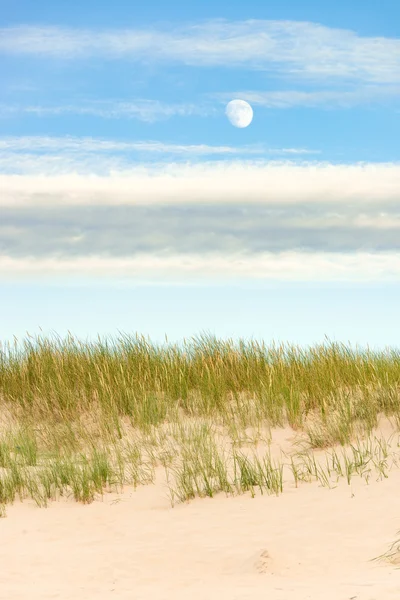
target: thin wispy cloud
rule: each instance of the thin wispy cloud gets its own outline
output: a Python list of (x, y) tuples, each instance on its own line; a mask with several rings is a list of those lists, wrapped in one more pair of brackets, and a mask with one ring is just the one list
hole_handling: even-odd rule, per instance
[(255, 156), (262, 157), (275, 155), (297, 157), (320, 153), (319, 151), (303, 148), (269, 148), (262, 144), (239, 146), (216, 146), (204, 144), (174, 144), (151, 140), (132, 142), (68, 136), (64, 137), (32, 136), (10, 137), (0, 139), (0, 173), (9, 174), (40, 174), (55, 175), (75, 173), (88, 176), (109, 174), (119, 171), (128, 171), (139, 164), (146, 166), (156, 160), (166, 163), (172, 159), (183, 161), (192, 160), (200, 160), (208, 156), (213, 156), (217, 159), (234, 156), (238, 157)]
[(122, 282), (136, 282), (136, 284), (152, 285), (199, 285), (213, 283), (229, 283), (236, 280), (252, 282), (263, 281), (342, 282), (360, 283), (371, 282), (397, 282), (400, 276), (400, 259), (398, 254), (361, 252), (354, 256), (343, 254), (333, 256), (323, 252), (319, 253), (286, 252), (282, 253), (268, 253), (256, 256), (160, 256), (141, 254), (135, 257), (113, 258), (106, 256), (77, 257), (72, 259), (26, 257), (18, 259), (0, 255), (0, 274), (3, 281), (46, 281), (53, 282), (62, 281), (64, 285), (78, 280), (88, 285), (91, 279), (101, 278), (103, 285), (106, 280)]
[(201, 99), (198, 104), (168, 104), (152, 100), (140, 100), (133, 102), (121, 102), (99, 101), (88, 103), (46, 106), (42, 105), (0, 104), (0, 118), (4, 118), (21, 115), (34, 115), (40, 118), (68, 115), (77, 115), (97, 117), (105, 119), (134, 119), (148, 123), (154, 123), (174, 117), (193, 117), (214, 118), (221, 115), (220, 103), (225, 104), (233, 98), (241, 98), (256, 106), (274, 109), (286, 109), (297, 107), (341, 109), (380, 104), (396, 101), (400, 98), (400, 86), (384, 86), (362, 86), (353, 90), (275, 90), (271, 91), (239, 90), (206, 94), (206, 97), (218, 102), (218, 106), (212, 106), (209, 101), (205, 104)]
[(162, 153), (192, 155), (231, 154), (260, 154), (267, 153), (300, 154), (313, 154), (320, 152), (303, 148), (289, 148), (273, 149), (260, 144), (248, 146), (215, 146), (204, 144), (172, 144), (156, 141), (143, 141), (129, 142), (114, 140), (105, 140), (93, 138), (84, 138), (71, 136), (61, 137), (39, 136), (11, 136), (7, 138), (0, 138), (0, 150), (18, 151), (27, 150), (38, 152), (43, 151), (53, 151), (72, 150), (82, 152), (119, 152), (134, 151), (154, 153)]
[(314, 90), (310, 91), (298, 90), (251, 91), (244, 90), (213, 94), (211, 96), (227, 103), (233, 97), (239, 97), (249, 102), (254, 105), (269, 108), (273, 108), (286, 109), (301, 106), (313, 108), (331, 108), (335, 109), (340, 108), (344, 109), (362, 105), (368, 105), (393, 100), (398, 100), (400, 97), (400, 86), (361, 86), (357, 89), (353, 90)]
[(158, 62), (169, 62), (202, 67), (216, 66), (225, 67), (242, 67), (279, 72), (283, 74), (311, 79), (337, 78), (379, 83), (400, 83), (400, 40), (396, 38), (361, 36), (351, 30), (332, 28), (315, 23), (294, 21), (250, 20), (233, 22), (220, 19), (198, 24), (147, 29), (115, 29), (103, 30), (79, 29), (45, 26), (17, 26), (0, 29), (0, 52), (15, 55), (32, 55), (68, 60), (74, 60), (95, 57), (117, 60), (124, 59), (145, 63)]
[(192, 104), (167, 104), (159, 101), (138, 99), (134, 102), (121, 102), (99, 101), (87, 103), (51, 106), (35, 105), (0, 104), (0, 116), (6, 117), (25, 113), (40, 117), (53, 116), (60, 116), (68, 114), (82, 115), (113, 119), (137, 119), (145, 122), (152, 123), (164, 120), (174, 116), (181, 116), (185, 117), (194, 116), (210, 117), (217, 115), (217, 110), (215, 107)]

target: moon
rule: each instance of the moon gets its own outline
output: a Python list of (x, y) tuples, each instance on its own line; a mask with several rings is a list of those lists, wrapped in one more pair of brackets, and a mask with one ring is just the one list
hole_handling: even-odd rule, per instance
[(253, 116), (253, 111), (251, 105), (247, 102), (243, 100), (238, 99), (234, 99), (227, 104), (226, 108), (225, 113), (232, 125), (239, 128), (244, 128), (248, 126), (252, 122)]

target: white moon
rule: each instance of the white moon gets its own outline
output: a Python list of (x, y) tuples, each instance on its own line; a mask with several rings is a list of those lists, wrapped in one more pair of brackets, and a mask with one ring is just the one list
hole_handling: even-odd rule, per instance
[(252, 108), (249, 103), (243, 100), (237, 99), (231, 101), (227, 104), (225, 112), (230, 122), (236, 127), (240, 128), (244, 128), (248, 126), (251, 122), (253, 118), (253, 112)]

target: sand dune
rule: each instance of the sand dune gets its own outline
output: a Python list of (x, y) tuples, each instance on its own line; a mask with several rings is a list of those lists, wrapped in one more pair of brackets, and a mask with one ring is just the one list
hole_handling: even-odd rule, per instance
[[(210, 599), (329, 600), (397, 600), (400, 596), (400, 569), (386, 560), (378, 562), (370, 560), (386, 552), (396, 539), (400, 524), (398, 495), (400, 487), (400, 470), (393, 468), (388, 477), (378, 481), (378, 474), (373, 474), (368, 484), (356, 475), (349, 486), (343, 477), (334, 489), (323, 488), (319, 483), (301, 483), (298, 488), (287, 486), (280, 497), (263, 495), (227, 497), (223, 494), (171, 507), (161, 467), (156, 484), (133, 489), (126, 488), (123, 494), (109, 493), (88, 506), (64, 499), (50, 504), (48, 508), (37, 508), (32, 500), (26, 500), (7, 507), (7, 517), (0, 520), (1, 599), (13, 600), (30, 598), (40, 600), (52, 598), (82, 600), (109, 598), (130, 599)], [(288, 436), (286, 430), (279, 430), (276, 435), (283, 443)]]

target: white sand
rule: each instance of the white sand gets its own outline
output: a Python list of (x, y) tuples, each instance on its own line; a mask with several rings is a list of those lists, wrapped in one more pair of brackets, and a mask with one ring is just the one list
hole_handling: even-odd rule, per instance
[(127, 487), (123, 495), (109, 494), (89, 505), (81, 505), (72, 500), (55, 502), (46, 509), (36, 507), (33, 501), (26, 500), (7, 507), (7, 517), (0, 520), (0, 599), (43, 600), (52, 598), (82, 600), (113, 598), (135, 600), (145, 599), (292, 600), (398, 600), (400, 596), (400, 569), (388, 562), (378, 563), (369, 561), (388, 550), (400, 527), (400, 470), (393, 468), (388, 478), (377, 482), (378, 475), (372, 474), (369, 484), (355, 475), (349, 487), (343, 478), (336, 489), (322, 488), (319, 483), (300, 483), (298, 490), (289, 484), (279, 497), (258, 495), (253, 499), (248, 495), (226, 498), (223, 493), (212, 499), (200, 499), (171, 508), (167, 490), (160, 478), (157, 484), (139, 488), (136, 492)]

